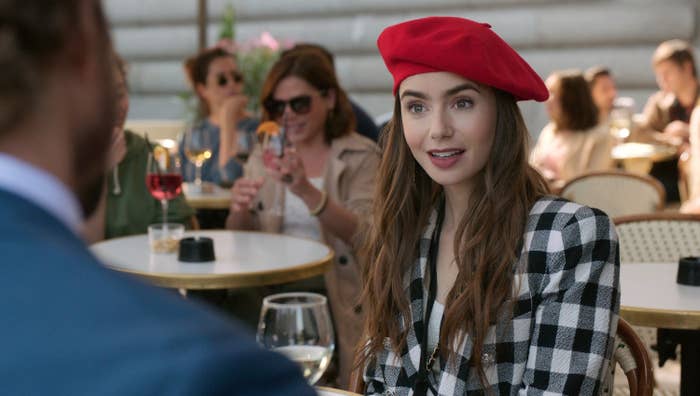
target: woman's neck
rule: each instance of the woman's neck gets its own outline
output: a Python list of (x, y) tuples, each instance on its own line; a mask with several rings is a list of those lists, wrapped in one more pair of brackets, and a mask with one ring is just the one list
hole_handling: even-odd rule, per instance
[(468, 208), (468, 203), (471, 192), (471, 186), (467, 184), (462, 184), (458, 185), (444, 186), (445, 202), (445, 214), (443, 226), (443, 231), (454, 232), (464, 214)]
[(220, 126), (221, 125), (220, 120), (220, 116), (219, 118), (218, 113), (211, 113), (207, 118), (210, 123), (216, 126)]

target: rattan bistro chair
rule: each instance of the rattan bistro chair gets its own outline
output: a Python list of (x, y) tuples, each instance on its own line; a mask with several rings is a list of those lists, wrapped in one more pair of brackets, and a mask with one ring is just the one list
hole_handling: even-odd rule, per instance
[(600, 209), (610, 216), (613, 217), (656, 212), (663, 209), (665, 202), (665, 191), (661, 183), (652, 177), (623, 171), (598, 171), (583, 174), (566, 182), (560, 191), (560, 196), (575, 202)]
[[(602, 395), (611, 395), (613, 388), (614, 366), (618, 364), (627, 377), (630, 396), (651, 396), (653, 392), (653, 365), (645, 347), (642, 341), (629, 324), (620, 317), (618, 324), (617, 333), (615, 340), (615, 349), (613, 355), (613, 365), (611, 366), (602, 386)], [(355, 393), (364, 394), (365, 386), (360, 369), (356, 369), (351, 375), (350, 382), (350, 390)]]
[(700, 256), (700, 215), (692, 214), (664, 213), (655, 213), (651, 214), (616, 217), (614, 220), (619, 239), (620, 251), (620, 262), (625, 263), (660, 262), (676, 263), (682, 256)]
[[(655, 213), (653, 214), (619, 217), (614, 219), (619, 240), (620, 252), (620, 262), (627, 263), (663, 262), (669, 264), (669, 271), (675, 271), (677, 262), (681, 257), (692, 256), (700, 256), (700, 215), (671, 213)], [(659, 353), (650, 347), (657, 344), (657, 329), (650, 327), (632, 326), (643, 341), (653, 359), (661, 361), (666, 359), (659, 359)]]

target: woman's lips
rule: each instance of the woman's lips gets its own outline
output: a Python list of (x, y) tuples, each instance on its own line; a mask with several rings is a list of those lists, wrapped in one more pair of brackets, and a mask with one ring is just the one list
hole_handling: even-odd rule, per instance
[(457, 163), (462, 157), (466, 150), (460, 149), (444, 149), (442, 150), (432, 150), (428, 151), (429, 156), (432, 163), (437, 167), (442, 169), (446, 169), (451, 167)]

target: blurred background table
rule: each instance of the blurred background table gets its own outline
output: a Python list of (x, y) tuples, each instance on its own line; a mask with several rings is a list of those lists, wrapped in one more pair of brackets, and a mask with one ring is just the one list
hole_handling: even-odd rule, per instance
[(189, 231), (185, 236), (199, 236), (213, 238), (216, 261), (201, 263), (190, 263), (178, 261), (177, 254), (151, 254), (147, 234), (106, 240), (92, 245), (91, 250), (111, 269), (134, 274), (157, 286), (171, 288), (197, 290), (238, 288), (278, 284), (312, 277), (323, 273), (329, 268), (334, 252), (326, 245), (316, 241), (279, 234), (237, 231)]
[(198, 191), (193, 183), (183, 183), (183, 193), (185, 196), (187, 202), (193, 209), (221, 209), (225, 210), (229, 208), (231, 196), (230, 190), (221, 187), (215, 184), (204, 182), (202, 191)]
[(623, 318), (634, 325), (660, 328), (660, 333), (681, 345), (681, 395), (700, 395), (700, 328), (700, 287), (676, 284), (676, 277), (678, 264), (674, 263), (626, 263), (621, 265), (621, 304), (620, 313)]
[(613, 148), (611, 154), (613, 159), (621, 163), (625, 170), (640, 174), (648, 174), (654, 163), (668, 160), (679, 154), (676, 147), (660, 144), (638, 143), (622, 143)]
[(317, 385), (316, 389), (318, 392), (318, 396), (360, 396), (359, 394), (338, 389), (318, 386)]

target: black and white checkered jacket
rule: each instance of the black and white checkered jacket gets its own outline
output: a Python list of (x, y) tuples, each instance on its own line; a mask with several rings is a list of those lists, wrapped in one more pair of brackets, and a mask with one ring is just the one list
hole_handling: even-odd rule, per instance
[[(619, 309), (619, 261), (617, 236), (611, 221), (603, 212), (553, 197), (545, 197), (536, 202), (529, 214), (515, 282), (516, 286), (513, 316), (500, 321), (490, 329), (483, 347), (482, 364), (494, 395), (593, 395), (598, 393), (612, 354)], [(412, 325), (408, 332), (407, 346), (398, 356), (391, 351), (389, 340), (384, 340), (385, 347), (365, 369), (366, 394), (411, 395), (421, 354), (420, 341), (423, 335), (424, 302), (427, 292), (424, 277), (432, 232), (436, 217), (434, 212), (420, 242), (420, 254), (406, 283), (406, 291), (411, 300), (410, 308)], [(468, 336), (461, 345), (452, 345), (458, 353), (458, 359), (438, 360), (439, 368), (427, 376), (439, 395), (484, 394), (477, 371), (469, 366), (472, 344)]]

